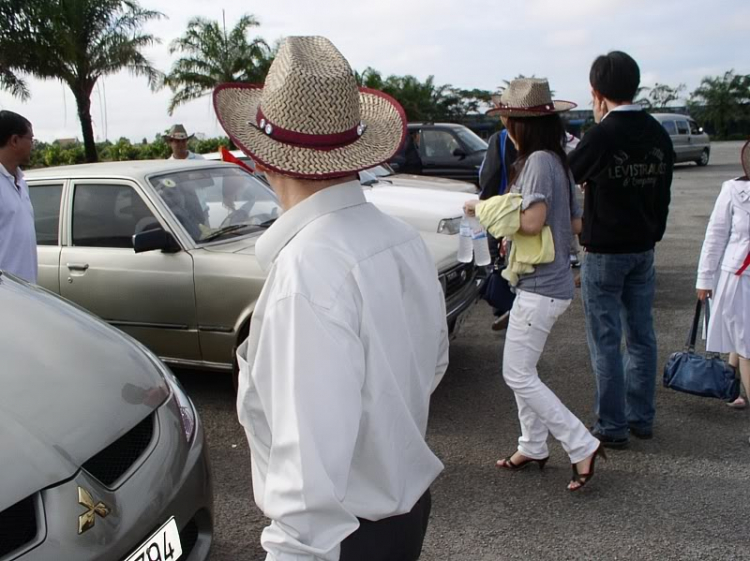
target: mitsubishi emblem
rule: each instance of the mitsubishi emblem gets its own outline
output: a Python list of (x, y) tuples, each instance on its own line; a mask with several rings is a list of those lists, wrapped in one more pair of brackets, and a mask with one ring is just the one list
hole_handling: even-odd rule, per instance
[(82, 534), (95, 526), (96, 514), (103, 519), (111, 513), (110, 508), (106, 506), (102, 501), (95, 504), (91, 494), (85, 489), (79, 486), (78, 489), (78, 503), (88, 510), (79, 516), (78, 521), (78, 535)]

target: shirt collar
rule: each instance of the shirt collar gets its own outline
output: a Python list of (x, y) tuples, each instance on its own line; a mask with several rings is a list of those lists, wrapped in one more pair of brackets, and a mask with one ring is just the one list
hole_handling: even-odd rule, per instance
[(23, 179), (24, 179), (24, 175), (20, 167), (16, 167), (16, 174), (15, 176), (8, 171), (3, 164), (0, 163), (0, 175), (4, 176), (14, 182), (14, 185), (20, 184)]
[(643, 106), (639, 104), (628, 104), (626, 105), (620, 105), (609, 111), (602, 119), (602, 122), (610, 114), (614, 112), (635, 112), (643, 110)]
[(256, 244), (256, 255), (260, 264), (264, 270), (268, 271), (282, 249), (301, 231), (308, 225), (317, 219), (327, 214), (366, 203), (366, 200), (359, 181), (354, 180), (326, 188), (309, 197), (283, 213), (273, 224), (258, 240)]

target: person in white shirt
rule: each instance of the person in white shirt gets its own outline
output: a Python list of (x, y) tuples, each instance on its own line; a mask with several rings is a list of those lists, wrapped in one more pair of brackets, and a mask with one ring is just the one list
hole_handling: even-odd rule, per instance
[(185, 127), (181, 124), (177, 124), (172, 126), (164, 137), (165, 141), (169, 144), (172, 152), (169, 159), (203, 160), (203, 156), (188, 150), (188, 143), (194, 136), (194, 134), (188, 135)]
[(238, 415), (250, 442), (255, 501), (271, 522), (260, 537), (269, 561), (412, 561), (419, 558), (430, 510), (429, 487), (444, 467), (425, 442), (430, 397), (448, 366), (448, 344), (444, 298), (434, 263), (418, 232), (366, 202), (356, 172), (388, 160), (396, 152), (406, 135), (405, 115), (396, 101), (381, 92), (358, 88), (349, 63), (327, 39), (320, 37), (289, 37), (281, 46), (263, 87), (244, 84), (222, 84), (214, 91), (214, 106), (220, 122), (232, 140), (264, 170), (285, 211), (256, 244), (257, 259), (270, 273), (255, 308), (248, 340), (239, 349)]
[(29, 190), (20, 166), (28, 164), (33, 146), (33, 131), (31, 123), (19, 114), (4, 110), (0, 112), (0, 270), (13, 274), (35, 284), (38, 270), (36, 236), (33, 209), (29, 195)]
[[(706, 348), (707, 352), (730, 353), (729, 364), (738, 369), (746, 394), (750, 396), (750, 290), (750, 141), (744, 145), (740, 155), (745, 176), (724, 183), (718, 196), (708, 224), (698, 266), (696, 286), (697, 295), (700, 300), (711, 299), (711, 309), (707, 332)], [(747, 398), (739, 397), (729, 406), (739, 409), (747, 407)]]

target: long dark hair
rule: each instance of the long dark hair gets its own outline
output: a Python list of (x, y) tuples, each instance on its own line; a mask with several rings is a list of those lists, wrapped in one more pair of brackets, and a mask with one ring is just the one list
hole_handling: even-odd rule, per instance
[(518, 156), (509, 175), (509, 184), (513, 184), (522, 171), (529, 156), (535, 152), (541, 150), (549, 151), (557, 155), (566, 173), (569, 171), (564, 145), (566, 141), (566, 134), (562, 120), (558, 113), (539, 117), (507, 117), (504, 121), (509, 133), (517, 144)]

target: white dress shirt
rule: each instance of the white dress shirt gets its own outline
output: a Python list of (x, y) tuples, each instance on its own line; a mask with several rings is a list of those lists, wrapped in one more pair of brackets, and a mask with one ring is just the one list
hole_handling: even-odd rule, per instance
[(28, 187), (25, 181), (21, 169), (17, 168), (15, 177), (0, 163), (0, 269), (20, 277), (32, 283), (36, 283), (38, 270), (37, 247), (33, 207), (30, 200)]
[(639, 104), (623, 104), (625, 105), (620, 105), (612, 109), (606, 114), (603, 116), (600, 122), (604, 120), (610, 113), (617, 112), (638, 112), (643, 110), (645, 108)]
[(260, 537), (269, 561), (339, 561), (340, 543), (359, 526), (357, 518), (376, 520), (409, 512), (444, 467), (425, 442), (430, 396), (448, 367), (448, 340), (444, 299), (433, 260), (419, 234), (407, 224), (386, 215), (366, 201), (359, 182), (355, 181), (324, 189), (286, 211), (256, 243), (257, 258), (269, 275), (254, 311), (248, 340), (239, 349), (240, 374), (237, 409), (251, 447), (254, 496), (259, 507), (272, 521)]

